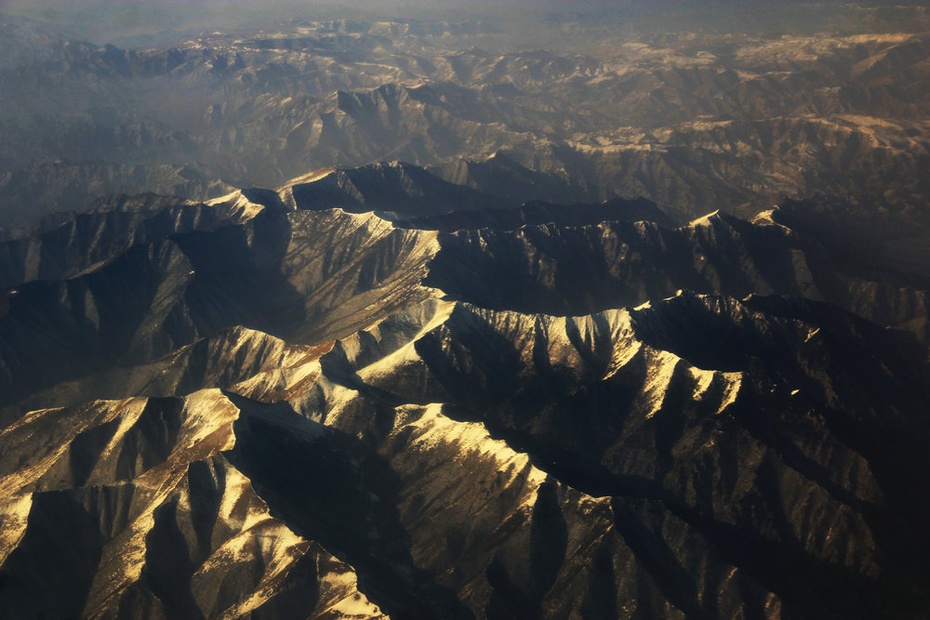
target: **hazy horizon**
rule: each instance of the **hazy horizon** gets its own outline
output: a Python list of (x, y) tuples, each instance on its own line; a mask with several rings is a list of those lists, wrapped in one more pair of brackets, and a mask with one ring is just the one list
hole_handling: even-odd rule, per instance
[[(522, 30), (521, 25), (531, 25), (547, 14), (564, 12), (587, 11), (627, 23), (632, 18), (639, 28), (654, 30), (697, 27), (726, 28), (731, 24), (738, 29), (750, 27), (778, 33), (779, 28), (789, 31), (808, 21), (814, 25), (826, 15), (837, 14), (828, 3), (787, 0), (775, 3), (752, 0), (743, 3), (732, 0), (665, 0), (650, 2), (639, 0), (529, 1), (447, 0), (347, 0), (337, 3), (330, 0), (265, 0), (259, 4), (245, 0), (170, 0), (154, 3), (137, 0), (80, 0), (64, 3), (60, 0), (0, 0), (0, 14), (34, 20), (67, 37), (101, 45), (110, 43), (123, 47), (145, 44), (155, 45), (170, 40), (172, 33), (183, 34), (213, 28), (226, 30), (268, 28), (287, 21), (345, 18), (370, 20), (399, 18), (404, 19), (463, 21), (486, 18), (513, 29)], [(816, 13), (782, 24), (771, 16), (771, 9), (778, 6), (808, 6)], [(857, 4), (864, 6), (899, 4), (927, 5), (927, 1), (906, 3), (879, 0)]]

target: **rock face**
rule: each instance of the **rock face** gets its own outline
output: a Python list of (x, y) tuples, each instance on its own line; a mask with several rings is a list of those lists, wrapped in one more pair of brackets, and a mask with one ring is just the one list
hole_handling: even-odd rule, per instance
[[(806, 213), (790, 202), (749, 222), (718, 211), (677, 228), (647, 200), (559, 207), (543, 203), (475, 210), (455, 192), (433, 214), (392, 222), (371, 212), (369, 199), (338, 208), (319, 198), (334, 174), (323, 170), (273, 190), (245, 190), (208, 204), (144, 197), (103, 204), (93, 213), (65, 218), (3, 243), (4, 311), (0, 319), (4, 406), (0, 441), (0, 615), (13, 617), (524, 618), (922, 617), (930, 613), (927, 460), (925, 304), (927, 287), (919, 272), (891, 272), (882, 255), (848, 262), (856, 231), (822, 235), (826, 208)], [(414, 194), (422, 187), (442, 188), (419, 171), (383, 165), (361, 173)], [(863, 290), (908, 282), (882, 304), (863, 302)]]

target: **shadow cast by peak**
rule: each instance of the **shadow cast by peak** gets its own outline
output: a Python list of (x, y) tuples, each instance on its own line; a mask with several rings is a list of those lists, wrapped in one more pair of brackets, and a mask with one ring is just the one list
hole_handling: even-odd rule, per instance
[(435, 584), (435, 575), (417, 567), (410, 555), (410, 537), (401, 521), (396, 503), (401, 481), (388, 462), (364, 441), (332, 428), (323, 426), (299, 415), (288, 403), (262, 404), (228, 392), (226, 393), (242, 412), (234, 427), (236, 447), (225, 455), (238, 468), (250, 478), (255, 489), (268, 504), (273, 514), (302, 536), (314, 540), (357, 570), (360, 590), (393, 618), (472, 618), (472, 614), (457, 598), (453, 590)]

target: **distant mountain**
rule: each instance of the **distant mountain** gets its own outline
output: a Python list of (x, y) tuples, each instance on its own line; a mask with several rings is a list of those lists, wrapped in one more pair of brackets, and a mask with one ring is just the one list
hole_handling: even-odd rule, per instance
[[(20, 225), (52, 211), (83, 209), (101, 195), (156, 191), (198, 201), (219, 197), (232, 186), (278, 186), (310, 169), (359, 167), (382, 161), (403, 161), (435, 170), (446, 180), (499, 195), (562, 203), (596, 203), (617, 196), (641, 196), (657, 203), (681, 224), (717, 207), (747, 218), (787, 197), (807, 198), (819, 193), (888, 208), (920, 205), (930, 196), (923, 170), (928, 166), (926, 77), (929, 46), (925, 35), (903, 26), (922, 23), (912, 7), (891, 7), (843, 20), (815, 7), (798, 6), (781, 8), (786, 23), (801, 23), (806, 10), (817, 35), (711, 30), (686, 36), (663, 33), (633, 35), (638, 13), (630, 11), (626, 28), (586, 22), (540, 25), (544, 40), (516, 22), (461, 23), (400, 20), (296, 21), (276, 30), (215, 30), (190, 35), (164, 47), (127, 49), (111, 45), (100, 46), (56, 36), (24, 20), (8, 17), (0, 24), (0, 82), (5, 96), (0, 118), (0, 226)], [(729, 13), (735, 27), (741, 18), (722, 5), (707, 11)], [(506, 171), (514, 162), (527, 170), (522, 177)]]

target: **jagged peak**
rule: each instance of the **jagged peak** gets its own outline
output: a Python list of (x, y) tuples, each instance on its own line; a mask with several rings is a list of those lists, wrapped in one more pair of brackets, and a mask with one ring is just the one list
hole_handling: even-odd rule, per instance
[(424, 169), (417, 165), (399, 160), (383, 160), (365, 165), (350, 169), (346, 169), (346, 171), (358, 170), (395, 171), (403, 173), (410, 171), (410, 170), (425, 171)]
[(263, 190), (255, 188), (240, 189), (220, 197), (208, 200), (204, 204), (211, 207), (224, 206), (240, 209), (240, 217), (243, 222), (255, 217), (268, 208), (286, 208), (280, 196), (269, 190)]
[(324, 167), (291, 179), (281, 186), (282, 190), (298, 185), (316, 182), (338, 171), (338, 169), (334, 167)]
[(781, 207), (777, 205), (769, 209), (760, 212), (750, 219), (749, 223), (755, 226), (776, 228), (785, 232), (794, 233), (792, 229), (778, 221), (782, 213)]
[(568, 317), (484, 309), (460, 302), (446, 320), (445, 328), (454, 334), (463, 329), (470, 332), (488, 330), (510, 343), (519, 354), (523, 364), (528, 368), (537, 365), (539, 356), (544, 350), (552, 366), (571, 368), (581, 376), (595, 371), (599, 381), (606, 381), (618, 375), (636, 376), (642, 382), (638, 389), (635, 408), (647, 420), (664, 410), (666, 394), (681, 381), (692, 391), (694, 400), (712, 399), (716, 413), (722, 413), (736, 402), (743, 380), (742, 372), (700, 367), (677, 353), (654, 345), (640, 338), (635, 325), (634, 311), (624, 308), (612, 309), (587, 315)]
[(351, 107), (390, 101), (395, 102), (401, 102), (407, 98), (411, 87), (404, 83), (390, 82), (372, 89), (355, 91), (337, 90), (334, 94), (337, 107), (344, 111)]
[(705, 227), (711, 227), (721, 225), (721, 224), (731, 226), (740, 223), (744, 223), (744, 221), (732, 215), (721, 209), (718, 209), (705, 215), (690, 221), (686, 227), (690, 228)]
[(688, 223), (688, 227), (707, 226), (712, 225), (715, 220), (719, 214), (720, 210), (715, 210), (700, 217), (692, 220)]
[(650, 306), (644, 309), (654, 313), (661, 312), (674, 307), (690, 306), (711, 309), (718, 309), (729, 307), (739, 307), (743, 305), (745, 300), (741, 300), (737, 298), (715, 293), (699, 293), (689, 289), (679, 289), (672, 295), (657, 301), (653, 300)]
[(774, 225), (778, 224), (774, 220), (774, 215), (778, 212), (779, 208), (777, 205), (769, 209), (759, 212), (749, 220), (751, 224), (762, 225)]

